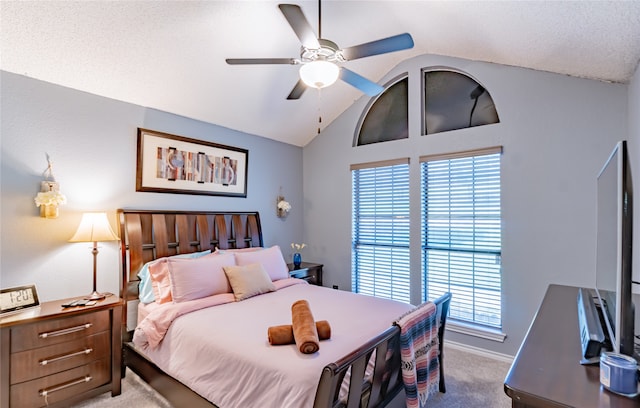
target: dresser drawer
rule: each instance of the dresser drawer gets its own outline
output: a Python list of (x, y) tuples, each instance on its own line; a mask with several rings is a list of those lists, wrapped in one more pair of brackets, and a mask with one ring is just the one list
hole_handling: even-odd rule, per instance
[(111, 333), (107, 331), (83, 338), (45, 347), (29, 350), (11, 354), (11, 384), (15, 384), (66, 370), (83, 365), (95, 360), (110, 356)]
[(47, 346), (85, 337), (89, 335), (108, 330), (110, 329), (109, 310), (103, 310), (96, 312), (83, 314), (76, 316), (50, 320), (32, 324), (28, 324), (12, 328), (11, 331), (11, 353)]
[[(111, 382), (109, 358), (95, 361), (87, 365), (79, 367), (49, 376), (10, 386), (10, 404), (11, 408), (26, 408), (43, 407), (47, 406), (108, 383)], [(47, 395), (42, 395), (44, 391)]]

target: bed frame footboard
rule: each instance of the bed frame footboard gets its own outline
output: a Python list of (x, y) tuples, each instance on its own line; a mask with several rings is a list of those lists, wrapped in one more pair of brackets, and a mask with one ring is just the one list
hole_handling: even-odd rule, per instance
[[(359, 407), (384, 407), (402, 390), (403, 386), (400, 370), (400, 354), (399, 337), (400, 329), (396, 326), (392, 326), (380, 335), (362, 346), (357, 350), (334, 363), (327, 365), (323, 370), (316, 394), (314, 408)], [(374, 354), (372, 378), (367, 379), (367, 369)], [(344, 379), (348, 376), (348, 391), (345, 396), (341, 395)]]
[[(402, 379), (400, 363), (400, 328), (394, 325), (355, 351), (336, 362), (326, 366), (323, 370), (319, 383), (313, 408), (377, 408), (384, 407), (392, 401), (404, 387)], [(452, 294), (447, 293), (433, 301), (436, 306), (436, 317), (438, 324), (439, 354), (438, 358), (440, 367), (439, 392), (446, 392), (443, 361), (444, 355), (444, 332)], [(348, 377), (348, 391), (341, 392), (345, 377)]]

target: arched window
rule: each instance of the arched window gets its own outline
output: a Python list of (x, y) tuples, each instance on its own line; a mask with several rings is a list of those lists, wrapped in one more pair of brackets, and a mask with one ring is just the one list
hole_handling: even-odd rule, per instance
[(357, 146), (375, 143), (408, 138), (408, 79), (405, 73), (402, 78), (385, 89), (383, 93), (370, 103), (368, 109), (365, 109), (360, 121), (361, 125), (357, 129), (355, 145)]
[(423, 69), (423, 76), (424, 91), (423, 95), (424, 101), (423, 135), (495, 123), (499, 123), (499, 118), (492, 98), (488, 91), (476, 81), (467, 75), (455, 71), (445, 70)]

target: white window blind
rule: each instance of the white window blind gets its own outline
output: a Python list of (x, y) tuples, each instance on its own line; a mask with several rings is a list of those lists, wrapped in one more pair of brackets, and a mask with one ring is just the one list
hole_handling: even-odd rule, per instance
[(448, 291), (453, 294), (450, 310), (450, 318), (501, 329), (501, 195), (500, 172), (501, 147), (487, 151), (467, 152), (446, 157), (421, 157), (422, 185), (422, 256), (424, 291), (423, 296), (427, 299), (433, 299)]
[(392, 164), (388, 162), (366, 165), (352, 165), (352, 195), (353, 199), (352, 218), (352, 287), (354, 292), (408, 302), (410, 301), (409, 226), (409, 170), (408, 159), (403, 159), (401, 164)]

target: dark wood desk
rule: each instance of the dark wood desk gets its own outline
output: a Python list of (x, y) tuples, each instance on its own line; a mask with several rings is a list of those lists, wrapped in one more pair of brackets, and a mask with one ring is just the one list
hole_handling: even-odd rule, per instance
[(551, 284), (505, 379), (504, 388), (507, 395), (512, 398), (513, 408), (538, 407), (571, 407), (588, 408), (595, 407), (636, 408), (640, 407), (640, 396), (632, 399), (616, 395), (601, 388), (599, 377), (599, 365), (587, 366), (580, 365), (581, 351), (577, 312), (577, 296), (579, 288)]

